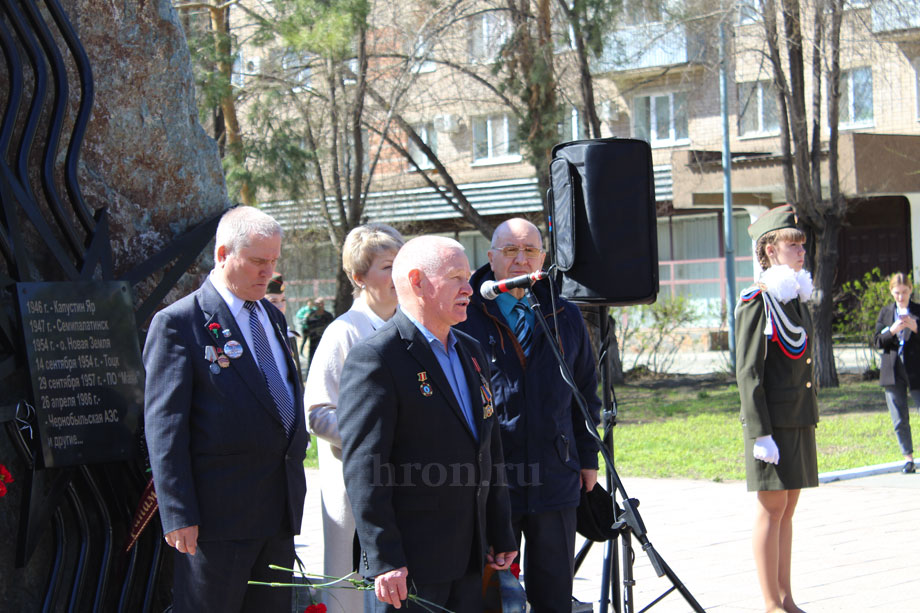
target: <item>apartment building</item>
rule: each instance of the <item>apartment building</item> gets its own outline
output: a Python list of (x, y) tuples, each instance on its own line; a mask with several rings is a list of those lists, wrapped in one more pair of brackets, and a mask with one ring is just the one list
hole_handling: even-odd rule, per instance
[[(606, 39), (604, 54), (591, 63), (597, 109), (603, 123), (602, 136), (642, 138), (652, 145), (658, 210), (660, 278), (662, 295), (686, 295), (699, 303), (701, 312), (717, 313), (725, 301), (723, 231), (722, 122), (720, 110), (717, 32), (719, 13), (681, 20), (665, 18), (665, 10), (653, 1), (626, 12), (624, 24)], [(841, 39), (840, 178), (850, 210), (841, 240), (838, 284), (878, 265), (884, 272), (916, 268), (920, 261), (920, 152), (920, 2), (914, 0), (851, 2), (846, 11)], [(500, 10), (472, 10), (422, 44), (428, 16), (416, 16), (418, 28), (401, 40), (389, 29), (376, 40), (417, 56), (402, 113), (432, 150), (477, 211), (491, 221), (519, 214), (542, 220), (543, 212), (533, 166), (524, 160), (514, 112), (487, 83), (492, 64), (512, 31), (508, 13)], [(728, 90), (736, 269), (739, 287), (753, 278), (750, 246), (745, 230), (751, 219), (785, 201), (776, 100), (757, 0), (741, 0), (730, 11)], [(411, 232), (449, 232), (467, 245), (473, 266), (485, 263), (486, 242), (427, 181), (441, 183), (429, 160), (411, 143), (403, 141), (416, 163), (412, 164), (370, 132), (368, 150), (381, 146), (366, 209), (367, 219), (392, 223)], [(585, 131), (576, 71), (561, 27), (555, 60), (565, 113), (558, 126), (560, 142), (584, 137)], [(291, 229), (317, 222), (315, 212), (280, 201), (265, 206)], [(821, 176), (827, 180), (826, 146)], [(827, 142), (826, 120), (821, 139)]]

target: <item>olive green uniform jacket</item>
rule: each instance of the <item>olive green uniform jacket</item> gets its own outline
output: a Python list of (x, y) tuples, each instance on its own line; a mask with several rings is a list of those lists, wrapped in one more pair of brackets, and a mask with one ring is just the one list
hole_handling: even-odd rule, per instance
[(813, 326), (807, 306), (795, 299), (783, 304), (776, 301), (792, 325), (804, 327), (808, 338), (800, 354), (796, 358), (797, 349), (782, 344), (775, 324), (772, 338), (765, 335), (764, 330), (767, 323), (767, 315), (761, 288), (755, 286), (743, 293), (736, 310), (736, 375), (741, 401), (741, 417), (747, 437), (752, 438), (774, 434), (774, 428), (792, 428), (814, 426), (818, 423), (817, 400), (813, 380), (812, 339)]

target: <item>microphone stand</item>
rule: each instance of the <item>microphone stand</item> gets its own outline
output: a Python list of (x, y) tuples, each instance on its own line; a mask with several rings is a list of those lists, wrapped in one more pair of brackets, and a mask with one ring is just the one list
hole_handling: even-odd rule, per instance
[[(545, 335), (558, 363), (563, 380), (570, 387), (590, 433), (597, 442), (605, 462), (609, 493), (616, 510), (616, 492), (621, 495), (623, 507), (612, 527), (622, 539), (623, 573), (623, 610), (620, 606), (617, 583), (610, 583), (611, 574), (617, 576), (614, 538), (606, 542), (604, 567), (602, 575), (602, 613), (607, 612), (607, 584), (614, 596), (614, 610), (618, 613), (634, 613), (632, 588), (635, 583), (632, 570), (634, 560), (631, 539), (635, 538), (649, 557), (651, 563), (658, 577), (667, 576), (672, 586), (645, 607), (639, 613), (646, 611), (675, 590), (679, 592), (696, 613), (706, 612), (659, 554), (648, 538), (645, 526), (638, 511), (639, 500), (629, 497), (614, 467), (614, 463), (607, 445), (597, 434), (596, 425), (589, 411), (585, 400), (577, 386), (552, 332), (543, 317), (539, 303), (531, 290), (527, 289), (525, 295), (528, 304)], [(605, 420), (610, 413), (607, 406), (608, 396), (605, 390), (604, 396), (605, 404), (604, 410)], [(606, 380), (606, 351), (604, 353), (602, 378)], [(601, 319), (601, 330), (606, 332), (606, 312)], [(605, 424), (605, 439), (607, 436), (607, 424)]]

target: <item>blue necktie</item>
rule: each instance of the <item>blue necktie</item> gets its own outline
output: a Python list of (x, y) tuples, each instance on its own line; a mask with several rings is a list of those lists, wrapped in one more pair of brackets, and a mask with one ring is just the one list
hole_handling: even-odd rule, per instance
[(528, 324), (525, 316), (528, 308), (521, 302), (517, 302), (512, 309), (518, 316), (517, 320), (514, 327), (514, 333), (517, 338), (525, 356), (528, 356), (531, 349), (533, 339), (532, 330)]
[(257, 360), (286, 432), (290, 436), (295, 422), (294, 403), (286, 385), (283, 380), (274, 359), (266, 334), (258, 316), (256, 303), (252, 301), (245, 301), (244, 306), (249, 312), (249, 320), (253, 344)]

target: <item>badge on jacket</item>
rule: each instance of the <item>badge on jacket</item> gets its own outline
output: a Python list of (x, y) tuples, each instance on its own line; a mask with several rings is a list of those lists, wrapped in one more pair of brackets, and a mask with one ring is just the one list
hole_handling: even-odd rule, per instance
[(475, 369), (480, 379), (480, 386), (481, 398), (483, 406), (483, 419), (487, 419), (492, 416), (494, 412), (492, 402), (492, 395), (489, 384), (483, 375), (475, 357), (471, 357)]
[(433, 390), (430, 383), (427, 380), (427, 371), (422, 371), (417, 374), (420, 385), (420, 390), (423, 396), (429, 397), (433, 394)]

